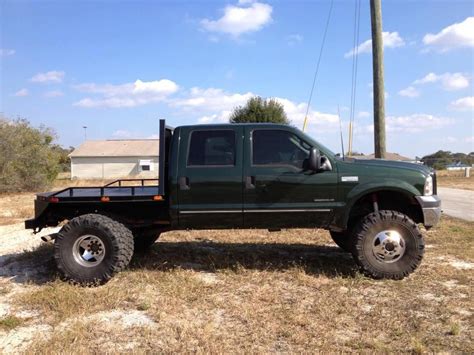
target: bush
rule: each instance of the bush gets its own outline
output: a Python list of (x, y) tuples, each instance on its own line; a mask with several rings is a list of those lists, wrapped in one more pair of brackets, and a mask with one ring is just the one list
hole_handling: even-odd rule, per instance
[(0, 116), (0, 192), (32, 191), (42, 189), (51, 183), (58, 176), (60, 155), (57, 148), (53, 143), (55, 136), (54, 132), (50, 129), (45, 127), (35, 128), (25, 119), (10, 120)]

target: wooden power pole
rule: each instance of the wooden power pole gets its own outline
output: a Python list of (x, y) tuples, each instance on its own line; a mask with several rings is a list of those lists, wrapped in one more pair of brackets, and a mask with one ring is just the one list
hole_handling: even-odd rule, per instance
[(375, 158), (385, 158), (386, 148), (385, 121), (385, 108), (384, 103), (385, 99), (384, 80), (383, 48), (382, 27), (382, 23), (381, 0), (370, 0), (371, 21), (372, 43), (373, 69), (374, 119), (374, 138)]

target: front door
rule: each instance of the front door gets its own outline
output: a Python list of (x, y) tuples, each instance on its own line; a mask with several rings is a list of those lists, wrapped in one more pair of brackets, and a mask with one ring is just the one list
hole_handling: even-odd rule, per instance
[(328, 225), (336, 203), (337, 179), (337, 171), (312, 172), (305, 168), (311, 147), (309, 143), (305, 141), (294, 130), (281, 128), (256, 128), (246, 127), (245, 134), (244, 167), (244, 223), (245, 227), (281, 228), (286, 227), (318, 227)]
[(196, 127), (183, 127), (180, 135), (181, 139), (179, 151), (178, 184), (179, 218), (180, 226), (194, 228), (228, 228), (241, 227), (243, 223), (243, 217), (242, 208), (243, 204), (242, 175), (243, 127), (239, 126), (225, 128), (198, 126)]

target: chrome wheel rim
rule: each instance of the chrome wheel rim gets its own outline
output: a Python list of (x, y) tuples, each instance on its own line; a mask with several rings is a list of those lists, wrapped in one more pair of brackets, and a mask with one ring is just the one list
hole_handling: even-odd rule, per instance
[(375, 257), (378, 261), (385, 263), (393, 263), (397, 261), (402, 258), (404, 254), (406, 249), (406, 245), (405, 241), (403, 237), (398, 231), (394, 230), (385, 230), (378, 233), (373, 240), (372, 245), (372, 250)]
[(83, 235), (74, 242), (73, 249), (73, 256), (76, 262), (85, 267), (93, 267), (99, 265), (103, 260), (106, 252), (105, 245), (99, 237), (92, 235)]

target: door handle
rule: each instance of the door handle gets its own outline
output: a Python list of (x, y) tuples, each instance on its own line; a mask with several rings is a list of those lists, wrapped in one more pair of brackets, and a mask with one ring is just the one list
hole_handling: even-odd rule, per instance
[(179, 180), (179, 184), (180, 190), (190, 190), (190, 186), (189, 179), (188, 177), (180, 177)]
[(256, 181), (256, 177), (254, 176), (247, 176), (245, 180), (245, 185), (246, 189), (255, 189)]

